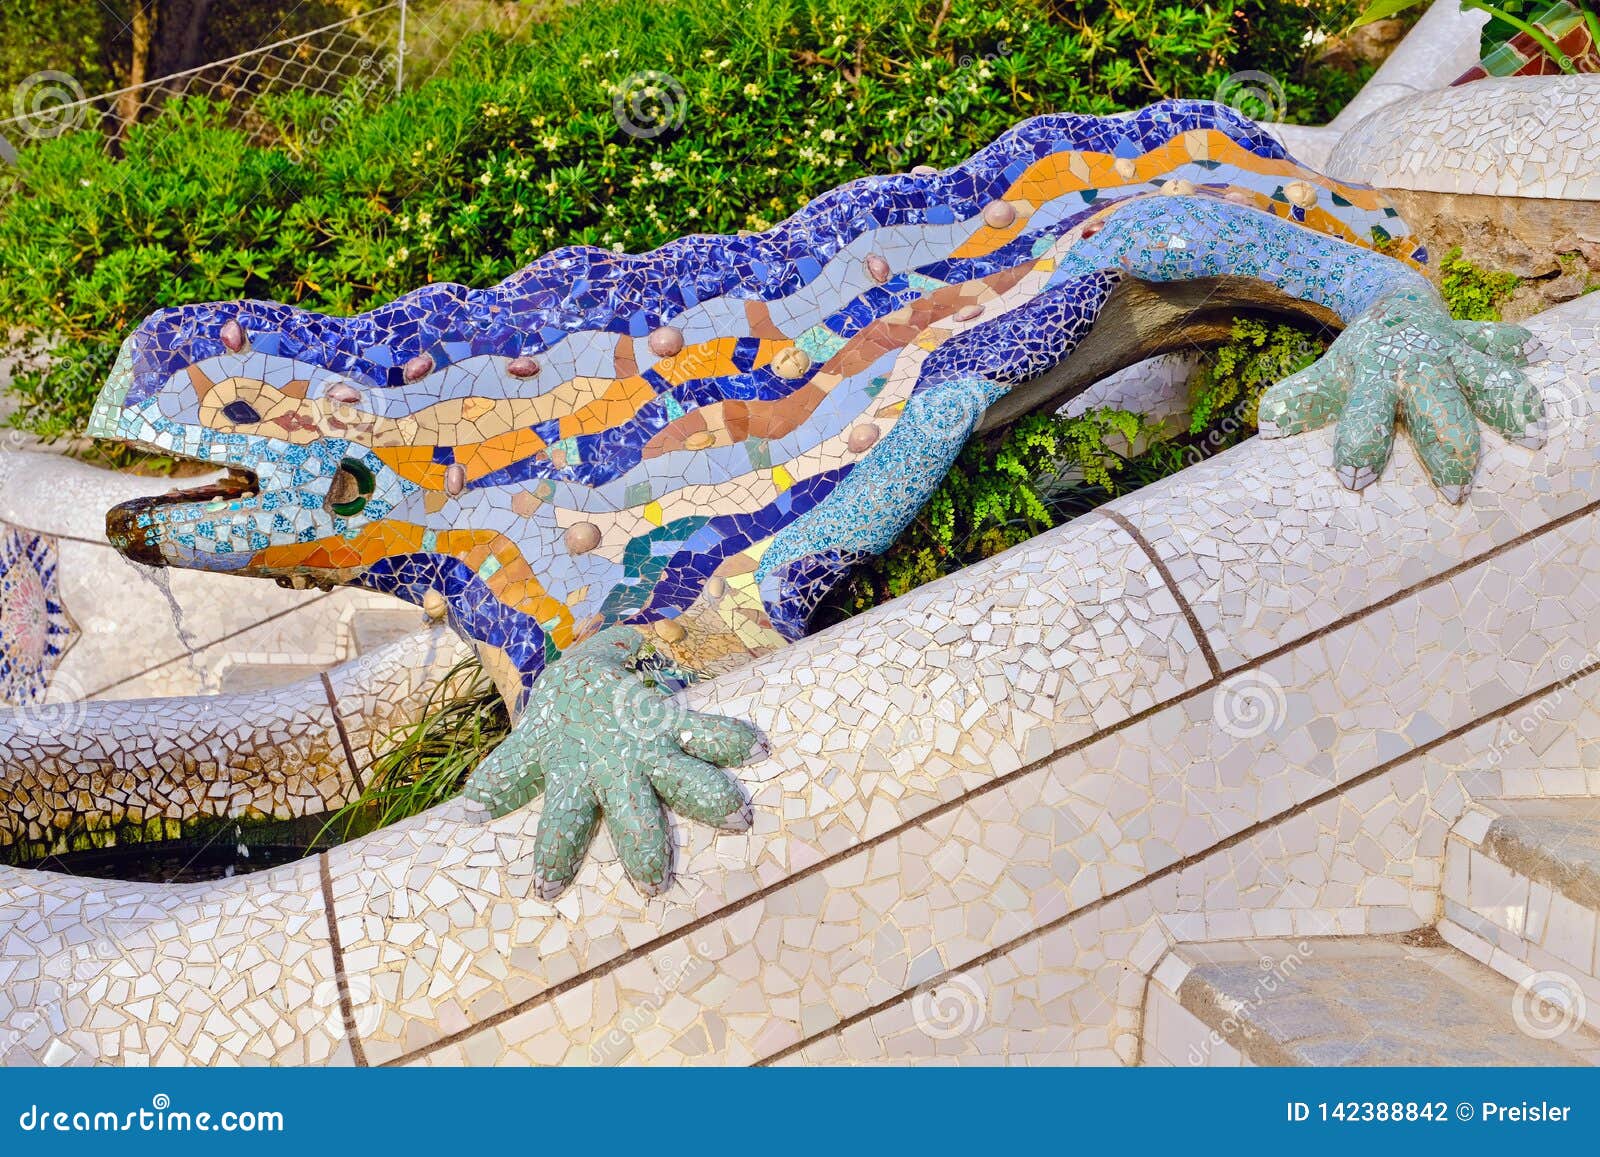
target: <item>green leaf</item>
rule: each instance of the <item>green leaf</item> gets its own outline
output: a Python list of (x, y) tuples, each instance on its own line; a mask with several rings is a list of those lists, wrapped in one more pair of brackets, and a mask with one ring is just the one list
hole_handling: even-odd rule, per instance
[(1380, 20), (1387, 19), (1425, 2), (1425, 0), (1374, 0), (1348, 27), (1354, 29)]

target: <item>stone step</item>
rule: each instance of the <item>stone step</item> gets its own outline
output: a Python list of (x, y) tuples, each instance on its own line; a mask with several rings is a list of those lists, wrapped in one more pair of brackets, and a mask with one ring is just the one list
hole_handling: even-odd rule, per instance
[(1142, 1063), (1158, 1065), (1233, 1065), (1571, 1066), (1600, 1064), (1600, 1035), (1575, 1020), (1569, 1010), (1545, 1005), (1538, 996), (1450, 946), (1431, 930), (1406, 935), (1233, 941), (1178, 945), (1156, 966), (1147, 991)]
[(224, 693), (245, 693), (271, 690), (322, 673), (342, 661), (372, 654), (390, 644), (417, 633), (427, 621), (416, 608), (398, 607), (361, 607), (354, 610), (339, 625), (340, 643), (329, 651), (326, 661), (316, 661), (310, 657), (299, 657), (293, 662), (282, 656), (247, 656), (226, 665), (220, 673), (218, 690)]
[(241, 662), (227, 665), (218, 676), (218, 691), (222, 694), (241, 694), (273, 690), (319, 674), (325, 669), (325, 665), (283, 662)]
[(369, 654), (389, 644), (417, 633), (427, 625), (427, 620), (419, 609), (405, 606), (361, 608), (350, 614), (347, 625), (349, 657), (354, 658)]
[(1589, 797), (1546, 797), (1537, 799), (1479, 799), (1455, 825), (1446, 844), (1442, 933), (1448, 941), (1521, 984), (1534, 975), (1551, 1000), (1564, 988), (1567, 1000), (1591, 1025), (1600, 1028), (1600, 799)]

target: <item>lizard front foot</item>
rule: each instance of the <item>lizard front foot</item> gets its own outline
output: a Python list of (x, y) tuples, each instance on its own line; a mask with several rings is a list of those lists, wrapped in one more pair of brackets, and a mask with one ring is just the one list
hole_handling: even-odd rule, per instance
[(1333, 464), (1343, 485), (1357, 491), (1380, 476), (1392, 449), (1397, 413), (1433, 482), (1450, 502), (1460, 503), (1469, 493), (1480, 454), (1479, 419), (1516, 444), (1536, 448), (1544, 444), (1545, 418), (1542, 394), (1521, 371), (1532, 334), (1518, 325), (1454, 321), (1430, 290), (1411, 287), (1385, 296), (1353, 320), (1319, 361), (1265, 391), (1259, 409), (1259, 428), (1264, 437), (1287, 436), (1338, 422)]
[(646, 686), (631, 665), (644, 641), (633, 627), (612, 627), (572, 647), (544, 670), (532, 688), (522, 717), (507, 739), (469, 776), (463, 794), (501, 817), (543, 793), (546, 798), (535, 836), (534, 886), (541, 898), (555, 898), (575, 877), (602, 816), (625, 871), (642, 892), (653, 897), (666, 889), (671, 882), (671, 846), (661, 804), (684, 816), (731, 832), (748, 830), (753, 813), (739, 786), (719, 768), (735, 766), (766, 752), (758, 731), (739, 720), (684, 710), (669, 695)]

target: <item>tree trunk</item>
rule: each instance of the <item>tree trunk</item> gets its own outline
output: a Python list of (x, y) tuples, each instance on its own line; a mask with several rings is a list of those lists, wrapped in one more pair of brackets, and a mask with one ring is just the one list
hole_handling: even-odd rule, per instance
[(202, 55), (203, 38), (212, 0), (162, 0), (163, 21), (158, 29), (152, 58), (155, 76), (165, 76), (189, 70), (205, 62)]
[[(148, 67), (157, 21), (157, 0), (134, 0), (130, 24), (131, 44), (126, 85), (131, 87), (143, 84), (148, 78)], [(135, 90), (122, 93), (117, 100), (117, 114), (119, 121), (119, 136), (125, 135), (129, 126), (136, 122), (144, 96), (143, 92)]]

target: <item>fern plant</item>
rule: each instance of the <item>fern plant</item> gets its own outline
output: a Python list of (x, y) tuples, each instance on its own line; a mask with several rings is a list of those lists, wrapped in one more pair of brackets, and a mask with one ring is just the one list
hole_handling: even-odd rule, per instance
[(1509, 272), (1484, 270), (1465, 258), (1458, 247), (1449, 251), (1440, 261), (1440, 291), (1452, 316), (1459, 320), (1497, 322), (1501, 320), (1500, 306), (1520, 284), (1520, 278)]
[(1269, 386), (1310, 365), (1326, 348), (1327, 343), (1304, 329), (1285, 323), (1272, 324), (1249, 318), (1239, 318), (1232, 324), (1230, 340), (1205, 358), (1191, 386), (1191, 434), (1201, 434), (1222, 414), (1232, 408), (1238, 420), (1253, 432), (1260, 396)]

